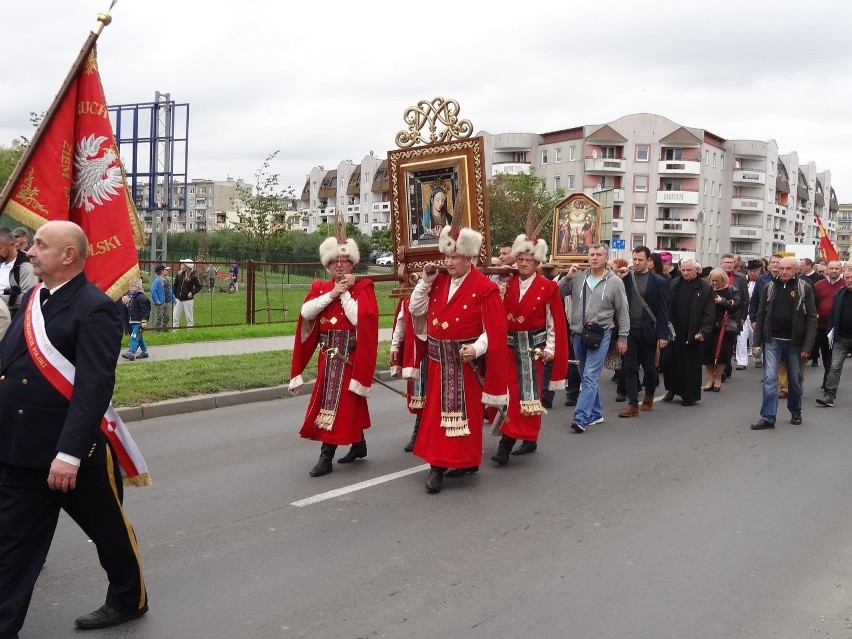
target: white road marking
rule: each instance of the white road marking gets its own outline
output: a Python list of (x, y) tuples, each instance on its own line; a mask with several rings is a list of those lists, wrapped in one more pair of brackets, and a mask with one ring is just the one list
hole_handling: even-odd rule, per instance
[(424, 464), (408, 469), (385, 475), (369, 480), (343, 487), (290, 503), (291, 506), (302, 507), (307, 506), (384, 483), (429, 469), (430, 464)]

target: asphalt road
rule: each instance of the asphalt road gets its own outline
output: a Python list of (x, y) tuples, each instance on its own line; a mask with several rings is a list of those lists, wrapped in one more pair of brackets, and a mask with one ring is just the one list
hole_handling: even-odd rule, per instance
[[(383, 388), (374, 388), (368, 458), (318, 479), (306, 475), (318, 455), (319, 444), (297, 438), (306, 397), (256, 404), (130, 424), (155, 477), (153, 488), (127, 490), (126, 507), (138, 533), (152, 609), (144, 619), (91, 635), (99, 639), (275, 637), (340, 638), (701, 638), (852, 637), (852, 435), (848, 415), (852, 399), (840, 400), (834, 410), (814, 406), (818, 376), (808, 369), (803, 426), (791, 426), (782, 408), (776, 431), (751, 432), (759, 404), (759, 371), (746, 371), (692, 408), (658, 402), (653, 412), (634, 419), (617, 419), (613, 383), (603, 381), (607, 421), (580, 435), (569, 431), (570, 411), (560, 404), (547, 415), (537, 454), (517, 458), (499, 470), (489, 460), (497, 440), (486, 435), (486, 460), (479, 475), (446, 481), (441, 495), (426, 495), (421, 461), (401, 451), (412, 425), (401, 399)], [(101, 605), (106, 585), (91, 543), (64, 515), (36, 590), (22, 639), (76, 637), (72, 619)], [(411, 473), (343, 495), (302, 506), (292, 504), (318, 494), (409, 469)]]

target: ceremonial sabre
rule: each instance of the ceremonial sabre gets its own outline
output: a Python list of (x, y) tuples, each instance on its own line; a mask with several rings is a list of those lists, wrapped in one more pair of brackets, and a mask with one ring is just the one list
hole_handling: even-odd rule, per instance
[[(326, 354), (327, 357), (337, 358), (345, 364), (354, 369), (354, 365), (347, 359), (339, 353), (339, 349), (333, 348), (326, 349), (324, 343), (320, 343), (320, 347), (322, 352)], [(374, 374), (372, 377), (373, 380), (388, 389), (408, 399), (407, 393), (399, 390), (386, 383)]]

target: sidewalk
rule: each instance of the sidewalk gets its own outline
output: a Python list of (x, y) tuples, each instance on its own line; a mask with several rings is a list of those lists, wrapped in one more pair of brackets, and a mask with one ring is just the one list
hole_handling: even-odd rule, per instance
[[(182, 414), (222, 407), (292, 397), (286, 385), (276, 387), (194, 396), (168, 400), (140, 406), (118, 408), (117, 411), (125, 422)], [(195, 357), (247, 354), (293, 348), (295, 336), (280, 336), (278, 337), (245, 339), (190, 343), (160, 346), (152, 345), (149, 349), (150, 356), (146, 361), (162, 361), (176, 359), (189, 359)], [(392, 334), (392, 329), (379, 329), (379, 341), (390, 341)], [(300, 391), (301, 396), (312, 391), (313, 382), (307, 382)], [(387, 372), (376, 372), (385, 382), (391, 379)], [(136, 364), (119, 356), (118, 364)]]

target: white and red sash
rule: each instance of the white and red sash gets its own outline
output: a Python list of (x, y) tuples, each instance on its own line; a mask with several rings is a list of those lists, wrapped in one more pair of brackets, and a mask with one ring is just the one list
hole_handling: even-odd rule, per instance
[[(33, 300), (40, 300), (40, 290), (44, 285), (40, 283), (34, 289), (27, 306), (24, 321), (24, 335), (29, 353), (40, 372), (57, 391), (70, 401), (72, 396), (76, 369), (74, 365), (52, 345), (47, 335), (40, 302), (35, 304)], [(130, 486), (146, 486), (152, 483), (146, 464), (138, 447), (118, 414), (110, 403), (100, 425), (115, 453), (121, 469), (124, 484)]]

